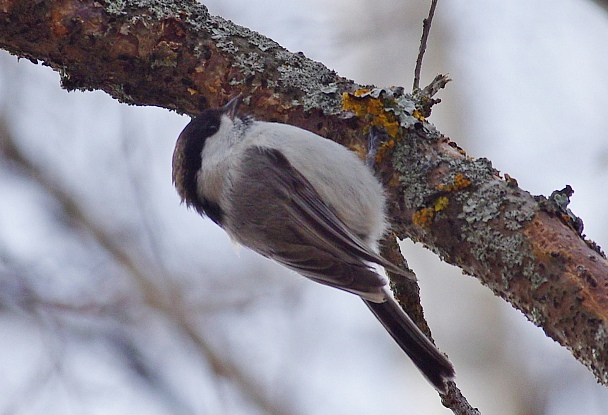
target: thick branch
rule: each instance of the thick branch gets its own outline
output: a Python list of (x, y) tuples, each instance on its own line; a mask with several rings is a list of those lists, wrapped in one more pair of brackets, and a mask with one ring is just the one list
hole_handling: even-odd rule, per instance
[(608, 262), (598, 247), (581, 236), (578, 220), (565, 206), (552, 198), (534, 197), (517, 186), (517, 182), (506, 174), (504, 180), (487, 159), (470, 159), (450, 141), (434, 132), (422, 131), (408, 135), (409, 143), (398, 147), (393, 156), (395, 171), (394, 176), (400, 183), (395, 216), (397, 233), (422, 243), (446, 261), (462, 268), (464, 272), (474, 276), (521, 311), (550, 337), (567, 347), (575, 357), (591, 369), (601, 383), (608, 384), (608, 333), (606, 323), (608, 319)]
[(181, 1), (161, 0), (106, 1), (84, 0), (32, 1), (0, 0), (0, 47), (18, 56), (50, 66), (61, 74), (65, 89), (103, 90), (120, 101), (131, 104), (160, 106), (193, 115), (207, 107), (221, 105), (241, 90), (251, 96), (250, 110), (257, 118), (287, 121), (329, 135), (330, 131), (346, 130), (345, 136), (354, 134), (353, 128), (345, 128), (347, 122), (336, 117), (321, 118), (321, 112), (338, 114), (340, 110), (340, 92), (357, 88), (353, 82), (340, 77), (334, 72), (300, 54), (292, 54), (270, 39), (218, 17), (209, 15), (206, 8), (192, 0)]
[[(364, 117), (345, 116), (341, 110), (341, 93), (354, 91), (358, 86), (299, 54), (291, 54), (272, 41), (207, 13), (205, 8), (191, 1), (126, 1), (108, 2), (84, 0), (0, 0), (0, 46), (19, 56), (51, 66), (62, 74), (64, 86), (69, 89), (102, 89), (121, 101), (141, 105), (156, 105), (192, 114), (204, 107), (218, 105), (240, 92), (252, 97), (247, 110), (259, 119), (272, 119), (300, 126), (336, 140), (357, 151), (365, 148), (362, 131), (366, 123)], [(446, 260), (478, 278), (498, 295), (509, 301), (550, 336), (571, 350), (575, 357), (591, 369), (602, 383), (608, 384), (608, 262), (599, 252), (582, 239), (564, 208), (521, 190), (512, 178), (503, 179), (486, 159), (471, 159), (424, 120), (425, 110), (415, 115), (416, 121), (406, 125), (407, 133), (396, 143), (391, 158), (385, 156), (380, 170), (393, 197), (391, 209), (397, 235), (421, 242)], [(410, 104), (423, 109), (422, 101)]]

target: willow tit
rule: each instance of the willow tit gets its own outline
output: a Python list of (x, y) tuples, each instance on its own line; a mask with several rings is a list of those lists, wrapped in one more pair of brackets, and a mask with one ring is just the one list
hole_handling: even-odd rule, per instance
[(377, 254), (378, 242), (388, 228), (385, 210), (385, 196), (382, 186), (365, 164), (352, 152), (332, 141), (305, 130), (285, 124), (256, 121), (250, 117), (238, 118), (236, 113), (240, 100), (239, 96), (220, 108), (204, 111), (187, 125), (177, 140), (173, 156), (173, 182), (183, 202), (203, 216), (207, 216), (226, 231), (232, 239), (260, 254), (274, 260), (314, 281), (356, 294), (362, 299), (400, 346), (438, 391), (446, 393), (446, 381), (454, 377), (454, 370), (448, 359), (433, 345), (395, 301), (387, 287), (387, 281), (375, 272), (370, 263), (379, 264), (387, 270), (412, 278), (411, 272), (400, 269)]

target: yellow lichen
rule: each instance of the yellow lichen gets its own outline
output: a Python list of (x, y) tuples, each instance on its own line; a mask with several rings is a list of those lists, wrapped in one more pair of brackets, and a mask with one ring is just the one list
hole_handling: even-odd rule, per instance
[(390, 137), (396, 137), (399, 131), (399, 123), (395, 119), (394, 114), (384, 112), (386, 113), (380, 114), (370, 123), (374, 126), (380, 126), (384, 128)]
[(411, 115), (420, 121), (425, 121), (425, 117), (423, 116), (422, 112), (417, 109), (415, 109)]
[(433, 204), (433, 208), (435, 212), (439, 212), (446, 208), (449, 204), (449, 200), (446, 196), (441, 196), (437, 198)]

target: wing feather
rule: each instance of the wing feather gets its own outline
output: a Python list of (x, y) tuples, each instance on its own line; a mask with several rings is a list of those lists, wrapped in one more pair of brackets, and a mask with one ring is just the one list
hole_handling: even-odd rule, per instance
[[(372, 301), (384, 301), (383, 286), (387, 283), (365, 261), (376, 263), (394, 272), (411, 277), (411, 273), (401, 270), (377, 254), (346, 226), (329, 205), (325, 203), (308, 180), (294, 168), (280, 151), (274, 149), (255, 147), (246, 150), (241, 166), (240, 179), (234, 181), (231, 198), (233, 211), (230, 217), (238, 219), (226, 225), (228, 231), (240, 242), (265, 256), (273, 259), (315, 281), (358, 294)], [(250, 201), (275, 200), (275, 204), (263, 211)], [(281, 236), (281, 243), (277, 243), (277, 235)], [(256, 235), (256, 240), (252, 239), (249, 235)]]

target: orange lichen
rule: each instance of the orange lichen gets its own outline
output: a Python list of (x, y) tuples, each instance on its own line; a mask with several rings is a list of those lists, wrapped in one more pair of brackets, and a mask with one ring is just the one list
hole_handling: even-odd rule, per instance
[(472, 184), (471, 180), (467, 179), (462, 173), (459, 173), (455, 175), (454, 180), (455, 191), (457, 190), (461, 190), (468, 187)]
[(419, 210), (414, 213), (412, 217), (412, 220), (414, 224), (420, 227), (426, 228), (430, 227), (431, 224), (435, 215), (434, 209), (426, 207)]
[(472, 184), (471, 180), (467, 179), (462, 173), (457, 173), (454, 177), (452, 184), (441, 184), (437, 186), (439, 190), (447, 192), (459, 191), (468, 187)]
[(432, 203), (431, 207), (425, 207), (420, 209), (413, 214), (412, 219), (413, 223), (418, 226), (425, 228), (430, 227), (435, 217), (436, 213), (440, 212), (449, 206), (449, 199), (444, 196), (440, 196)]
[[(353, 95), (357, 97), (360, 97), (372, 91), (369, 89), (357, 89), (359, 90), (354, 91)], [(343, 96), (348, 95), (346, 92)]]
[(375, 160), (376, 160), (376, 163), (381, 163), (386, 152), (391, 149), (395, 146), (395, 140), (393, 139), (389, 139), (391, 140), (388, 140), (384, 143), (378, 148)]
[(507, 181), (509, 186), (518, 187), (518, 183), (517, 180), (508, 174), (506, 173), (504, 173), (504, 177), (506, 181)]
[(371, 126), (382, 127), (390, 137), (396, 137), (399, 131), (399, 124), (394, 113), (387, 111), (382, 100), (365, 94), (369, 93), (371, 90), (364, 89), (360, 89), (351, 94), (343, 93), (343, 110), (353, 112), (356, 116), (368, 118)]

